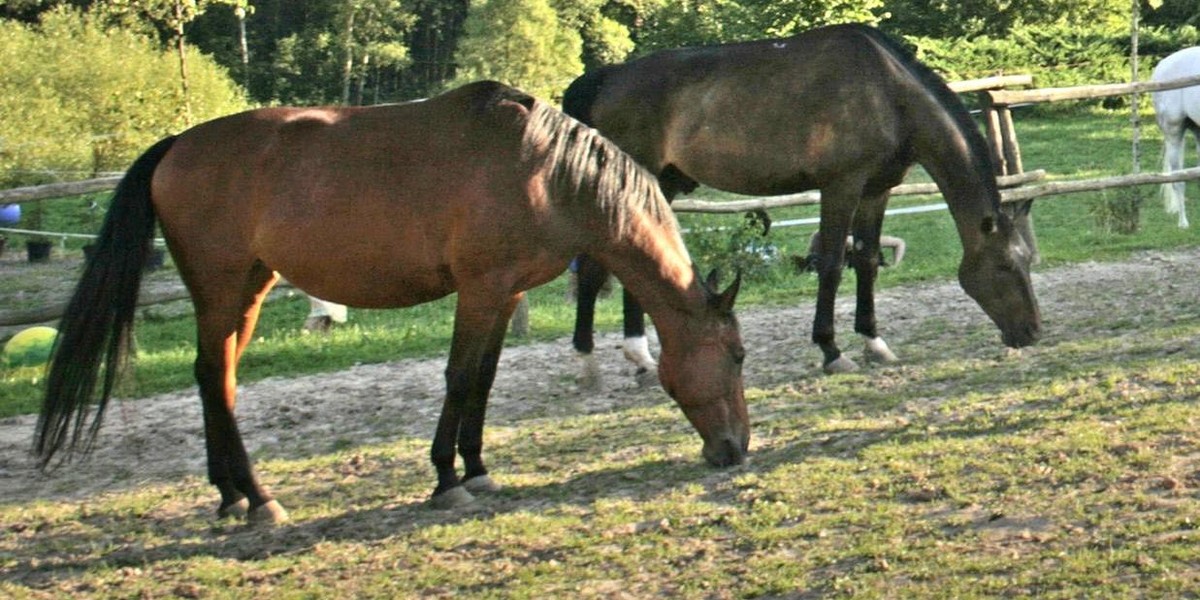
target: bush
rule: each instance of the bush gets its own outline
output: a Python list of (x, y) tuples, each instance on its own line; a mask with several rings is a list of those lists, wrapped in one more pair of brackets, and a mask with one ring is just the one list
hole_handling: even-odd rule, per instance
[[(57, 179), (46, 172), (76, 171), (85, 176), (97, 172), (122, 169), (155, 140), (184, 128), (184, 105), (175, 55), (161, 50), (155, 41), (132, 33), (104, 27), (85, 14), (63, 8), (45, 13), (35, 27), (15, 21), (0, 22), (0, 101), (0, 186), (29, 185)], [(241, 92), (225, 72), (207, 57), (195, 52), (188, 56), (191, 112), (197, 122), (239, 110), (247, 106)]]

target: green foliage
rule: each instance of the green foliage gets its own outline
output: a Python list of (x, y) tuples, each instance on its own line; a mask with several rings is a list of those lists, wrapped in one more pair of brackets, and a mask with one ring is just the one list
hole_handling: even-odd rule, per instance
[(556, 13), (546, 0), (490, 0), (471, 5), (464, 27), (465, 32), (457, 53), (459, 67), (455, 85), (482, 79), (493, 79), (519, 88), (541, 98), (557, 101), (568, 84), (582, 72), (582, 40), (577, 32), (562, 25)]
[(1129, 0), (963, 0), (955, 2), (940, 0), (887, 0), (890, 16), (882, 25), (888, 29), (905, 35), (941, 38), (973, 38), (979, 36), (1006, 37), (1017, 28), (1063, 27), (1067, 28), (1085, 26), (1089, 28), (1128, 29), (1130, 4)]
[(741, 41), (761, 38), (786, 36), (819, 26), (847, 22), (877, 23), (884, 13), (882, 0), (685, 0), (678, 2), (663, 2), (651, 9), (645, 20), (645, 26), (638, 30), (638, 53), (644, 53), (660, 49)]
[(727, 215), (708, 215), (704, 217), (688, 219), (690, 225), (687, 237), (688, 248), (694, 262), (703, 269), (716, 269), (727, 279), (739, 271), (748, 282), (764, 281), (770, 274), (773, 266), (779, 262), (779, 252), (769, 235), (764, 235), (764, 223), (753, 213), (748, 213), (731, 227), (732, 218)]
[[(0, 183), (7, 186), (44, 182), (44, 170), (93, 172), (121, 170), (148, 145), (185, 125), (177, 61), (147, 38), (126, 31), (105, 28), (94, 19), (67, 9), (44, 13), (40, 25), (30, 26), (11, 21), (0, 22), (0, 58), (6, 66), (0, 73), (0, 144)], [(239, 110), (246, 105), (238, 90), (221, 69), (194, 50), (189, 50), (192, 68), (191, 77), (192, 112), (203, 120)]]

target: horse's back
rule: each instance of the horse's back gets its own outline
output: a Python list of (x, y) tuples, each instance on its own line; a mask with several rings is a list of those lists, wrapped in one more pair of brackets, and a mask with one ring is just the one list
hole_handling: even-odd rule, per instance
[[(895, 53), (868, 27), (849, 25), (821, 28), (786, 38), (662, 51), (616, 67), (608, 68), (579, 83), (591, 102), (580, 104), (594, 125), (642, 163), (658, 173), (669, 164), (704, 184), (740, 193), (767, 194), (796, 191), (849, 163), (881, 162), (901, 144), (907, 119), (899, 118), (896, 99), (923, 92), (923, 85), (898, 63)], [(726, 167), (736, 162), (746, 172), (739, 173)], [(844, 124), (852, 122), (862, 124), (850, 131)]]
[[(1190, 120), (1192, 129), (1200, 126), (1200, 87), (1188, 87), (1152, 92), (1152, 99), (1159, 124), (1166, 132), (1181, 135)], [(1183, 49), (1171, 54), (1158, 63), (1153, 71), (1151, 81), (1160, 82), (1200, 75), (1200, 46)]]
[(209, 269), (240, 270), (257, 261), (277, 271), (304, 290), (339, 303), (366, 307), (410, 305), (455, 292), (463, 251), (500, 235), (497, 212), (521, 206), (529, 172), (520, 168), (522, 135), (531, 98), (498, 84), (475, 84), (423, 102), (358, 108), (264, 108), (203, 123), (184, 133), (156, 171), (153, 187), (154, 202), (166, 237), (182, 256), (203, 255)]

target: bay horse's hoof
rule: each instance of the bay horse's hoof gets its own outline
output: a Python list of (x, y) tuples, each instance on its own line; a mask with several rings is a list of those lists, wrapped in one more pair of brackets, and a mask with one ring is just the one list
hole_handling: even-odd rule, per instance
[(450, 510), (463, 507), (474, 502), (474, 497), (464, 486), (459, 485), (431, 497), (429, 501), (430, 507), (439, 510)]
[(825, 373), (830, 374), (848, 373), (857, 371), (859, 367), (854, 361), (843, 355), (839, 358), (824, 365), (823, 369)]
[(284, 523), (289, 520), (289, 516), (286, 510), (274, 499), (264, 504), (249, 511), (247, 515), (247, 523), (253, 526), (272, 526)]
[(893, 353), (885, 342), (879, 337), (866, 339), (865, 349), (866, 355), (868, 361), (883, 363), (894, 363), (899, 361), (898, 357)]
[(634, 375), (635, 382), (639, 388), (648, 388), (660, 385), (660, 380), (656, 370), (651, 370), (643, 368), (639, 368)]
[(226, 519), (228, 518), (241, 519), (246, 517), (249, 509), (249, 501), (245, 497), (228, 505), (222, 506), (218, 508), (217, 515), (219, 519)]
[(577, 384), (581, 389), (588, 390), (594, 390), (599, 389), (601, 380), (600, 371), (597, 361), (592, 353), (580, 353), (576, 353), (582, 366), (580, 372), (576, 380)]
[(462, 486), (467, 491), (473, 494), (498, 492), (503, 487), (493, 480), (488, 475), (484, 474), (467, 479), (462, 482)]

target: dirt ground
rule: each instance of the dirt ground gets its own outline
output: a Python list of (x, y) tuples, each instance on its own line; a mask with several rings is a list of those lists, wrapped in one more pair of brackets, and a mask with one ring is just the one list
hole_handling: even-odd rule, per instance
[[(252, 456), (299, 457), (329, 452), (338, 441), (366, 444), (403, 438), (430, 440), (442, 403), (444, 357), (359, 366), (339, 372), (292, 378), (273, 378), (240, 386), (239, 414), (243, 434)], [(0, 503), (43, 498), (71, 499), (204, 473), (204, 452), (199, 401), (194, 388), (134, 401), (118, 401), (111, 407), (94, 454), (86, 461), (46, 475), (35, 470), (29, 452), (35, 416), (0, 419)], [(1079, 328), (1104, 329), (1114, 318), (1129, 319), (1150, 312), (1167, 315), (1181, 309), (1194, 317), (1200, 284), (1196, 271), (1200, 248), (1172, 252), (1139, 253), (1127, 262), (1035, 269), (1034, 282), (1044, 317), (1043, 342), (1013, 360), (1033, 360)], [(620, 334), (606, 331), (599, 339), (597, 352), (603, 377), (599, 390), (582, 392), (574, 381), (578, 368), (567, 339), (506, 348), (491, 396), (488, 423), (509, 424), (525, 419), (600, 412), (670, 401), (658, 387), (638, 387), (617, 347)], [(1004, 355), (997, 330), (955, 282), (887, 289), (876, 297), (882, 334), (900, 357), (937, 353), (944, 344), (967, 357)], [(801, 298), (793, 308), (757, 308), (739, 311), (748, 357), (745, 376), (747, 388), (773, 388), (820, 376), (820, 351), (808, 340), (813, 310), (812, 298)], [(861, 357), (861, 344), (852, 331), (853, 293), (844, 288), (836, 310), (841, 343), (856, 360)]]

